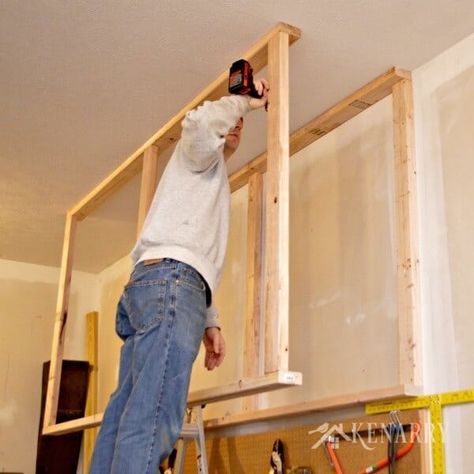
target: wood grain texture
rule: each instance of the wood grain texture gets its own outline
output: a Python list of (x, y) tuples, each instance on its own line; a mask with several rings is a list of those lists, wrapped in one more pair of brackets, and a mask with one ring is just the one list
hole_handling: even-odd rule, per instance
[[(301, 385), (302, 381), (302, 374), (295, 372), (277, 372), (252, 379), (242, 379), (235, 383), (201, 390), (190, 393), (188, 399), (188, 406), (191, 407), (230, 399), (278, 389), (290, 386)], [(66, 422), (47, 426), (43, 431), (43, 435), (56, 435), (69, 433), (95, 427), (101, 424), (103, 417), (103, 413), (97, 414)]]
[(266, 421), (281, 418), (286, 418), (318, 411), (328, 411), (364, 405), (365, 403), (400, 398), (406, 396), (418, 396), (421, 392), (417, 386), (397, 386), (371, 390), (350, 394), (313, 400), (272, 408), (261, 409), (255, 412), (242, 413), (206, 420), (205, 425), (206, 429), (226, 427), (245, 423)]
[[(399, 82), (411, 77), (409, 72), (393, 67), (344, 99), (291, 134), (290, 139), (290, 157), (296, 153), (365, 110), (372, 105), (391, 94), (393, 86)], [(256, 172), (265, 173), (267, 168), (267, 152), (258, 156), (231, 175), (230, 180), (231, 191), (234, 191), (247, 184), (249, 177)]]
[(413, 96), (411, 80), (406, 79), (393, 86), (393, 120), (394, 142), (396, 222), (397, 294), (399, 333), (399, 380), (401, 384), (407, 383), (419, 385), (422, 381), (421, 348), (421, 335), (419, 305), (419, 271), (418, 238), (416, 220), (417, 215), (416, 200), (416, 173), (414, 139), (413, 110)]
[[(186, 113), (193, 109), (206, 100), (215, 100), (227, 94), (228, 74), (228, 67), (219, 76), (154, 134), (140, 147), (133, 153), (115, 170), (99, 184), (69, 211), (80, 220), (84, 218), (94, 210), (100, 203), (125, 184), (141, 170), (144, 152), (151, 146), (156, 146), (158, 154), (177, 142), (181, 135), (181, 123)], [(291, 44), (301, 36), (301, 31), (297, 28), (284, 23), (277, 23), (273, 28), (240, 57), (247, 60), (251, 63), (255, 73), (267, 65), (267, 45), (270, 39), (281, 32), (285, 32), (288, 36)]]
[(269, 391), (290, 386), (302, 385), (302, 373), (285, 371), (277, 371), (265, 375), (248, 379), (242, 379), (237, 382), (226, 385), (209, 388), (191, 392), (188, 397), (188, 405), (190, 407), (203, 404), (216, 402)]
[(71, 283), (75, 235), (77, 220), (73, 215), (68, 214), (66, 218), (65, 233), (63, 247), (57, 300), (55, 321), (54, 325), (50, 367), (43, 425), (44, 429), (55, 424), (57, 412), (59, 392), (64, 345), (66, 324), (68, 313), (69, 296)]
[[(260, 173), (256, 173), (249, 179), (248, 198), (248, 207), (247, 254), (247, 302), (244, 347), (244, 366), (243, 370), (245, 378), (255, 377), (261, 375), (260, 366), (263, 358), (260, 349), (261, 341), (261, 322), (262, 270), (262, 244), (263, 194), (263, 178)], [(258, 408), (258, 397), (248, 397), (243, 400), (243, 411), (252, 411)]]
[[(294, 404), (280, 407), (265, 409), (249, 413), (244, 413), (206, 420), (204, 424), (206, 429), (217, 428), (251, 422), (267, 421), (278, 418), (296, 416), (317, 411), (327, 411), (363, 405), (364, 403), (386, 400), (395, 399), (406, 396), (417, 396), (421, 393), (419, 388), (410, 386), (397, 386), (393, 387), (340, 396)], [(102, 421), (103, 413), (93, 415), (67, 422), (57, 424), (49, 427), (44, 430), (44, 434), (53, 435), (63, 434), (82, 430), (99, 426)]]
[(73, 420), (66, 422), (59, 423), (48, 427), (43, 430), (43, 435), (55, 435), (53, 436), (64, 434), (71, 433), (99, 426), (102, 422), (103, 417), (103, 413), (96, 414)]
[(289, 39), (287, 33), (281, 32), (271, 39), (268, 46), (268, 73), (270, 85), (267, 136), (267, 151), (268, 155), (266, 188), (265, 253), (265, 374), (280, 370), (288, 370), (289, 308), (289, 62)]
[[(86, 416), (94, 415), (97, 411), (98, 383), (98, 312), (94, 311), (86, 315), (86, 342), (87, 359), (90, 365), (86, 410), (85, 411)], [(83, 441), (83, 473), (88, 474), (93, 451), (97, 435), (97, 429), (93, 428), (85, 431)]]

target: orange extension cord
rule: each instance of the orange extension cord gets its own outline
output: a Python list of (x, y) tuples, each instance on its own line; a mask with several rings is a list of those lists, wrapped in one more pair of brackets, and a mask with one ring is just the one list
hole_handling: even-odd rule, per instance
[[(418, 423), (414, 423), (410, 435), (410, 439), (408, 443), (404, 446), (399, 449), (396, 454), (396, 459), (398, 460), (403, 457), (410, 452), (414, 445), (417, 436), (421, 430), (421, 425)], [(367, 474), (374, 473), (388, 466), (389, 462), (388, 456), (378, 462), (358, 472), (357, 474)], [(334, 449), (332, 446), (331, 442), (326, 442), (325, 445), (332, 462), (335, 469), (336, 474), (343, 474), (342, 468), (338, 460)]]

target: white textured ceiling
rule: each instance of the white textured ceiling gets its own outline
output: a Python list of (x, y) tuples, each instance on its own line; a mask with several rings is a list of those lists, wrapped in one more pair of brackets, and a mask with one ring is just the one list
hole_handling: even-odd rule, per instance
[[(59, 265), (62, 245), (65, 212), (152, 135), (163, 124), (280, 20), (301, 28), (303, 36), (290, 50), (291, 109), (290, 129), (295, 130), (316, 115), (393, 65), (414, 69), (474, 31), (474, 2), (470, 0), (286, 0), (235, 1), (191, 0), (1, 0), (0, 5), (0, 258), (51, 265)], [(133, 243), (138, 184), (136, 179), (78, 227), (76, 269), (98, 271), (129, 251)], [(244, 140), (238, 155), (229, 162), (231, 172), (264, 149), (264, 116), (260, 111), (247, 119)]]

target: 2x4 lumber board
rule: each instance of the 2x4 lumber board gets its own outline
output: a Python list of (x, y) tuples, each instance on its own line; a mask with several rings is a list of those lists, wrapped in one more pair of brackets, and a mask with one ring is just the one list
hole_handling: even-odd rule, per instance
[(241, 413), (234, 415), (227, 415), (222, 417), (205, 420), (204, 424), (206, 429), (218, 428), (247, 423), (266, 421), (279, 418), (298, 416), (316, 412), (335, 410), (363, 405), (366, 403), (408, 396), (416, 396), (420, 394), (420, 389), (412, 386), (395, 386), (387, 388), (370, 390), (358, 393), (339, 396), (304, 402), (273, 408), (263, 409), (253, 412)]
[[(367, 84), (303, 126), (290, 135), (290, 157), (296, 153), (368, 108), (392, 93), (393, 86), (401, 81), (410, 78), (410, 72), (394, 67)], [(230, 180), (231, 191), (235, 191), (247, 184), (249, 177), (256, 172), (265, 173), (267, 168), (267, 153), (263, 153), (231, 175)]]
[[(57, 424), (46, 429), (43, 433), (45, 435), (55, 436), (67, 434), (97, 427), (102, 423), (103, 415), (102, 413), (95, 415), (81, 418)], [(181, 436), (185, 438), (193, 438), (196, 436), (197, 428), (195, 424), (184, 423), (181, 433)]]
[(393, 86), (393, 120), (394, 142), (396, 219), (397, 296), (399, 331), (399, 383), (421, 384), (421, 343), (419, 321), (418, 278), (419, 266), (416, 219), (416, 172), (414, 142), (413, 107), (413, 96), (411, 80), (406, 79)]
[[(178, 141), (181, 134), (181, 123), (186, 113), (193, 109), (206, 100), (215, 100), (227, 94), (228, 74), (228, 68), (207, 87), (185, 106), (170, 120), (151, 137), (108, 177), (100, 183), (83, 199), (70, 210), (79, 220), (84, 218), (107, 197), (139, 172), (141, 168), (143, 155), (146, 149), (153, 145), (157, 147), (159, 153)], [(291, 44), (301, 37), (301, 31), (297, 28), (284, 23), (278, 23), (252, 47), (240, 57), (249, 61), (256, 73), (267, 65), (267, 44), (273, 37), (281, 32), (285, 32), (288, 36)]]
[[(191, 393), (188, 399), (188, 406), (191, 407), (230, 399), (291, 386), (302, 384), (302, 377), (301, 373), (295, 372), (275, 372), (275, 373), (252, 379), (247, 380), (243, 379), (237, 383), (215, 388), (205, 389)], [(69, 433), (95, 427), (101, 424), (103, 417), (103, 413), (99, 413), (94, 415), (46, 427), (43, 431), (43, 435), (56, 435)]]
[[(263, 177), (260, 173), (256, 173), (249, 179), (248, 196), (247, 262), (247, 301), (245, 331), (244, 363), (243, 372), (245, 378), (261, 376), (260, 367), (262, 357), (260, 349), (261, 341), (261, 302), (262, 256), (263, 183)], [(244, 398), (243, 405), (244, 411), (253, 411), (257, 409), (257, 396)]]
[(146, 149), (144, 153), (139, 201), (138, 219), (137, 228), (137, 235), (140, 235), (143, 225), (154, 195), (157, 183), (158, 151), (158, 146), (152, 145)]
[(43, 429), (43, 435), (58, 435), (82, 431), (86, 429), (98, 427), (102, 422), (103, 417), (103, 413), (99, 413), (93, 415), (84, 417), (69, 421), (56, 424)]
[(274, 390), (291, 386), (302, 385), (302, 374), (298, 372), (278, 371), (273, 373), (250, 379), (240, 379), (237, 383), (200, 390), (190, 393), (188, 399), (188, 405), (189, 407), (222, 401)]
[(65, 335), (66, 324), (68, 312), (68, 304), (72, 273), (72, 265), (74, 249), (75, 232), (77, 222), (74, 216), (68, 214), (66, 218), (65, 235), (63, 245), (61, 266), (54, 327), (48, 383), (45, 406), (44, 422), (43, 423), (44, 428), (55, 424), (56, 419), (59, 393)]
[[(94, 311), (86, 314), (86, 335), (87, 333), (86, 343), (87, 359), (90, 365), (86, 409), (86, 416), (94, 415), (97, 411), (98, 381), (98, 312)], [(97, 429), (89, 429), (84, 434), (84, 446), (83, 469), (84, 474), (88, 474), (97, 434)]]
[(271, 39), (268, 45), (268, 73), (270, 85), (267, 134), (267, 151), (268, 155), (267, 170), (265, 252), (266, 265), (265, 294), (265, 374), (280, 370), (288, 370), (289, 316), (289, 40), (287, 32), (280, 32)]

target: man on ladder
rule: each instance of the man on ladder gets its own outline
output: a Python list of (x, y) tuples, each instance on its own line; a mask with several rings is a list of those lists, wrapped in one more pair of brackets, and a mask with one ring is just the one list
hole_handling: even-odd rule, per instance
[(260, 98), (245, 96), (229, 96), (213, 102), (208, 102), (187, 113), (182, 123), (182, 134), (157, 188), (140, 236), (132, 252), (134, 269), (118, 303), (116, 321), (116, 332), (124, 341), (121, 351), (118, 388), (112, 395), (107, 406), (91, 463), (91, 474), (155, 474), (161, 461), (169, 455), (182, 429), (191, 370), (202, 339), (206, 348), (205, 365), (210, 371), (221, 364), (225, 354), (224, 340), (218, 326), (217, 314), (212, 304), (212, 294), (220, 280), (227, 245), (230, 205), (230, 192), (227, 175), (226, 162), (238, 147), (245, 113), (266, 106), (269, 84), (265, 79), (253, 82)]

